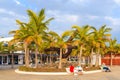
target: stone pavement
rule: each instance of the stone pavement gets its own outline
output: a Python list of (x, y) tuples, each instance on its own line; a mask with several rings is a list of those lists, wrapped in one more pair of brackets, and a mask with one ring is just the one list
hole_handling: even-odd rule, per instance
[[(3, 64), (5, 65), (0, 65), (0, 70), (3, 69), (11, 69), (12, 66), (7, 64)], [(16, 64), (12, 67), (15, 69), (19, 67), (19, 66), (23, 66), (22, 65), (18, 65), (18, 63), (16, 66)]]
[(75, 79), (75, 76), (71, 75), (64, 76), (58, 75), (60, 76), (50, 75), (44, 75), (46, 76), (40, 75), (35, 75), (21, 74), (15, 73), (15, 70), (14, 72), (15, 69), (0, 69), (0, 80), (120, 80), (120, 66), (115, 66), (111, 68), (112, 70), (112, 72), (103, 72), (99, 73), (87, 74), (82, 75), (77, 77), (77, 79)]

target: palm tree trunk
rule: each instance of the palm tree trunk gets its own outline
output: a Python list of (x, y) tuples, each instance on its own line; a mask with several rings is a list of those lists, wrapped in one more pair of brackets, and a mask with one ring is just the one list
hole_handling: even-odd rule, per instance
[(35, 68), (39, 67), (38, 66), (38, 47), (36, 47), (35, 58)]
[(14, 55), (12, 50), (12, 63), (11, 67), (13, 70), (14, 66)]
[(87, 59), (88, 63), (87, 61), (88, 67), (90, 63), (90, 57), (88, 55)]
[(60, 48), (60, 52), (59, 63), (59, 67), (57, 68), (61, 69), (62, 67), (62, 48)]
[(110, 54), (110, 66), (112, 66), (112, 51)]
[(90, 65), (92, 68), (93, 64), (93, 47), (91, 50), (90, 61)]
[(98, 51), (96, 55), (96, 62), (95, 66), (98, 67), (99, 65), (99, 55), (100, 49), (98, 49)]
[(81, 61), (82, 53), (82, 45), (80, 48), (79, 58), (78, 62), (79, 60), (78, 65), (82, 66), (81, 65)]
[(51, 51), (50, 54), (50, 65), (52, 65), (51, 55)]
[(27, 48), (27, 44), (24, 44), (25, 50), (25, 66), (28, 67), (29, 67), (29, 49)]
[(40, 56), (41, 56), (40, 64), (42, 65), (43, 63), (43, 57), (41, 52)]
[(46, 62), (48, 65), (49, 61), (48, 55), (47, 54)]

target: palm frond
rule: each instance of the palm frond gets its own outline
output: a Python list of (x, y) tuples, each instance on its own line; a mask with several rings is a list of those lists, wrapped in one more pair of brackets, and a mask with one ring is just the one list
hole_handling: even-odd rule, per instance
[(50, 21), (54, 19), (55, 18), (50, 18), (44, 22), (47, 26), (50, 22)]
[(36, 23), (34, 24), (39, 25), (37, 23), (38, 19), (37, 15), (31, 10), (27, 10), (27, 12), (30, 18), (30, 22), (32, 23)]

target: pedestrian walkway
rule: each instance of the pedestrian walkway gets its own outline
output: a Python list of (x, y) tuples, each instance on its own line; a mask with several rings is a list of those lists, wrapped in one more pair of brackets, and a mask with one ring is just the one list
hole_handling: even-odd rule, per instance
[[(1, 69), (0, 72), (0, 80), (73, 80), (74, 79), (74, 75), (38, 75), (24, 74), (19, 74), (15, 72), (15, 69), (9, 69), (5, 70)], [(86, 74), (78, 76), (77, 79), (82, 80), (120, 80), (120, 75), (119, 77), (120, 71), (120, 66), (115, 66), (111, 68), (112, 70), (112, 72), (103, 72), (90, 74)]]
[[(12, 65), (4, 64), (5, 65), (0, 65), (0, 70), (3, 69), (11, 69), (12, 67)], [(13, 69), (15, 69), (19, 67), (20, 66), (22, 65), (20, 65), (16, 64), (18, 65), (13, 65)]]

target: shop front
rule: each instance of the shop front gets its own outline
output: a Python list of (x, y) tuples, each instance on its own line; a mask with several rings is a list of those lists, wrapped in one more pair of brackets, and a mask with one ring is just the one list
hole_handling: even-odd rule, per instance
[[(12, 64), (12, 54), (0, 54), (0, 65), (11, 64)], [(23, 54), (13, 54), (13, 58), (14, 64), (23, 64), (24, 56)]]

